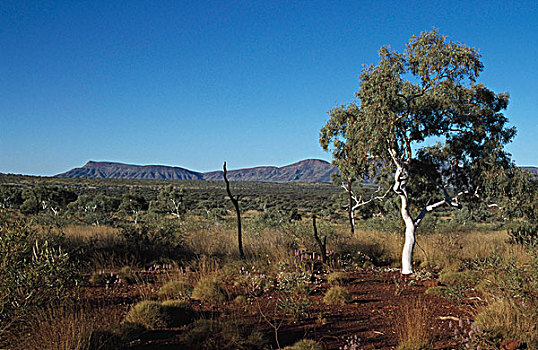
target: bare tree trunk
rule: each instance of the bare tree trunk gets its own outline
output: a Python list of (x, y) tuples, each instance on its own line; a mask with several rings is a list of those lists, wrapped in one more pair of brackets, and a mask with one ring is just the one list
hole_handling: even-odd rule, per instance
[(401, 215), (406, 227), (405, 232), (405, 240), (402, 252), (402, 265), (401, 274), (413, 274), (413, 255), (415, 240), (416, 225), (409, 212), (409, 200), (407, 194), (406, 187), (408, 179), (408, 171), (405, 164), (403, 165), (395, 161), (396, 169), (394, 177), (395, 181), (393, 189), (400, 197), (401, 201)]
[(223, 175), (226, 186), (226, 188), (228, 195), (234, 206), (236, 213), (237, 219), (238, 241), (238, 247), (241, 259), (245, 259), (245, 255), (243, 249), (242, 241), (241, 218), (240, 207), (239, 209), (238, 199), (233, 196), (231, 192), (229, 182), (226, 176), (227, 175), (226, 162), (224, 162), (223, 169)]
[(351, 235), (354, 236), (355, 230), (355, 225), (354, 210), (354, 206), (352, 190), (352, 185), (351, 181), (348, 181), (347, 185), (348, 199), (349, 200), (348, 205), (348, 213), (350, 228)]
[(323, 264), (327, 263), (327, 253), (326, 248), (327, 236), (324, 236), (323, 242), (320, 238), (317, 231), (316, 221), (316, 217), (314, 214), (313, 219), (313, 227), (314, 237), (319, 247), (321, 253), (322, 259)]

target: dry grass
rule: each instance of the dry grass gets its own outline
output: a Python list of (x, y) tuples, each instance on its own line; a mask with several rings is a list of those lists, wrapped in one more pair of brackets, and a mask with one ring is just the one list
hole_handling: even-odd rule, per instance
[(535, 322), (538, 317), (538, 305), (522, 304), (521, 300), (512, 300), (504, 298), (500, 298), (491, 302), (478, 313), (475, 320), (475, 324), (485, 330), (494, 338), (499, 337), (503, 339), (517, 339), (526, 343), (530, 349), (538, 347), (538, 324)]
[(91, 240), (105, 244), (110, 241), (116, 241), (120, 239), (119, 230), (115, 228), (108, 226), (85, 226), (72, 225), (61, 228), (61, 231), (69, 241), (80, 244), (87, 243)]
[(47, 307), (36, 313), (34, 318), (27, 326), (28, 332), (22, 331), (18, 333), (18, 339), (13, 339), (13, 349), (74, 350), (85, 350), (90, 348), (90, 339), (92, 331), (101, 330), (120, 323), (124, 311), (120, 308), (116, 308), (108, 306), (98, 308), (70, 306)]
[(399, 316), (396, 320), (397, 324), (395, 326), (399, 341), (398, 350), (427, 350), (432, 338), (430, 331), (427, 325), (429, 321), (427, 316), (428, 312), (426, 307), (421, 299), (418, 299), (403, 308), (400, 312)]

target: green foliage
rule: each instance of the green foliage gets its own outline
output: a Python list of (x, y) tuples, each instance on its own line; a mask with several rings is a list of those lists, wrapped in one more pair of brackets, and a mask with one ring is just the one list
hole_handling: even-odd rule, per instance
[(18, 187), (6, 185), (0, 185), (0, 208), (7, 209), (15, 208), (19, 208), (23, 201), (22, 194), (22, 190)]
[(253, 326), (238, 321), (228, 320), (226, 321), (201, 319), (194, 322), (187, 331), (182, 334), (180, 338), (181, 342), (189, 349), (198, 350), (211, 350), (215, 349), (230, 350), (257, 350), (270, 349), (269, 342), (263, 334)]
[(135, 224), (137, 224), (139, 219), (142, 212), (148, 209), (148, 204), (144, 196), (139, 193), (134, 189), (130, 189), (128, 193), (126, 193), (122, 196), (122, 200), (119, 209), (126, 214), (131, 216)]
[(135, 257), (137, 261), (143, 264), (147, 264), (156, 261), (161, 262), (167, 259), (180, 259), (185, 256), (185, 252), (183, 248), (183, 236), (180, 230), (179, 223), (175, 221), (157, 218), (156, 220), (137, 225), (126, 225), (121, 229), (120, 233), (124, 240), (124, 245), (123, 250), (125, 254), (129, 254)]
[(209, 277), (205, 277), (200, 280), (196, 285), (192, 291), (191, 298), (207, 302), (214, 303), (222, 302), (226, 300), (226, 296), (222, 288), (213, 278)]
[(184, 200), (184, 192), (183, 188), (177, 188), (172, 185), (168, 185), (164, 187), (159, 193), (156, 200), (152, 201), (150, 204), (150, 210), (158, 213), (162, 213), (169, 214), (179, 219), (186, 211)]
[(349, 293), (345, 287), (339, 286), (332, 286), (326, 293), (323, 299), (323, 303), (331, 305), (344, 305), (350, 303), (352, 299)]
[(22, 198), (24, 201), (20, 208), (21, 212), (28, 214), (36, 214), (39, 212), (48, 210), (52, 211), (54, 215), (57, 215), (60, 210), (66, 208), (67, 205), (77, 199), (77, 195), (73, 192), (60, 187), (41, 184), (37, 184), (36, 186), (26, 189), (22, 192)]
[(45, 237), (41, 238), (31, 226), (20, 221), (14, 222), (1, 214), (0, 223), (0, 323), (22, 317), (30, 311), (32, 307), (57, 299), (64, 298), (78, 281), (74, 262), (68, 253), (63, 250), (57, 239)]
[(94, 224), (98, 225), (110, 222), (110, 214), (118, 209), (120, 203), (119, 199), (102, 194), (93, 195), (83, 194), (78, 196), (77, 200), (68, 204), (68, 210), (79, 217), (86, 222), (90, 224)]

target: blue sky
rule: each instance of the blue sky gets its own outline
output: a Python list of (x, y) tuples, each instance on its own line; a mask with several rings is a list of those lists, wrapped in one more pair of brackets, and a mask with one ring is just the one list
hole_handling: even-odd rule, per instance
[(352, 101), (358, 86), (358, 76), (363, 64), (376, 63), (379, 46), (386, 45), (401, 51), (411, 35), (437, 27), (448, 38), (480, 49), (485, 67), (479, 80), (497, 92), (508, 91), (512, 97), (506, 116), (519, 129), (515, 140), (508, 148), (518, 165), (538, 165), (538, 1), (128, 1), (46, 1), (2, 0), (0, 4), (0, 172), (42, 175), (53, 175), (84, 164), (89, 160), (105, 160), (139, 164), (167, 164), (203, 171), (220, 169), (225, 159), (229, 168), (287, 164), (306, 158), (331, 159), (319, 146), (318, 135), (332, 106)]

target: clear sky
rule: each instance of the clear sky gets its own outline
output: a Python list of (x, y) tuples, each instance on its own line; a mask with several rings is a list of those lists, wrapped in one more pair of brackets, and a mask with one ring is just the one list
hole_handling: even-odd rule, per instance
[(351, 102), (358, 87), (358, 78), (362, 65), (377, 62), (377, 50), (384, 44), (401, 51), (411, 35), (436, 28), (448, 38), (480, 49), (486, 67), (479, 80), (497, 92), (508, 91), (512, 97), (506, 116), (519, 129), (515, 140), (508, 148), (518, 165), (538, 165), (538, 1), (288, 1), (179, 1), (99, 1), (53, 1), (1, 0), (0, 5), (0, 172), (42, 175), (53, 175), (84, 164), (89, 160), (104, 160), (140, 164), (160, 164), (180, 166), (199, 171), (220, 169), (225, 159), (230, 169), (262, 165), (283, 165), (307, 158), (331, 159), (318, 144), (319, 131), (328, 118), (327, 111), (334, 105)]

